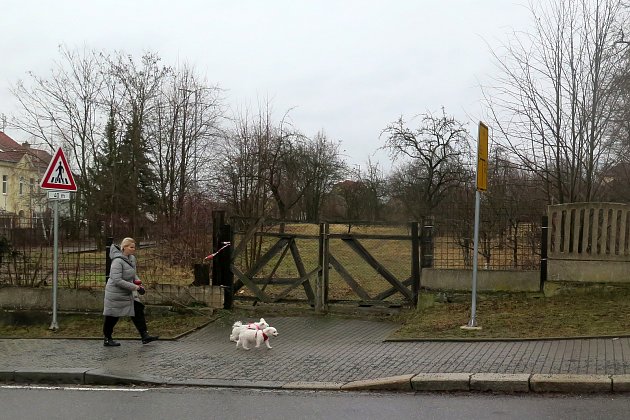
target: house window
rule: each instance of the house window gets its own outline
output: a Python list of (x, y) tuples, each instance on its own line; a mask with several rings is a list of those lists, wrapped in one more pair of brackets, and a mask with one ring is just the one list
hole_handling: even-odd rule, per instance
[(23, 190), (24, 178), (22, 177), (20, 177), (19, 182), (19, 195), (23, 195)]
[(8, 192), (8, 177), (7, 175), (3, 175), (2, 178), (2, 194), (5, 194), (5, 196)]
[(32, 194), (34, 192), (35, 188), (35, 182), (34, 178), (30, 178), (29, 181), (29, 192)]

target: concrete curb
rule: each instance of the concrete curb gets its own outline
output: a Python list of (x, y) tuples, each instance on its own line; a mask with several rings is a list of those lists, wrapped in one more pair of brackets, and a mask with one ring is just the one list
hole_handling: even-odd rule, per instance
[(612, 378), (612, 388), (613, 392), (630, 392), (630, 374), (626, 374), (622, 375), (612, 375), (611, 380)]
[(530, 389), (534, 392), (587, 393), (600, 393), (613, 391), (611, 375), (590, 375), (568, 374), (532, 374), (530, 380)]
[(404, 375), (366, 380), (353, 381), (341, 386), (341, 390), (372, 390), (405, 391), (412, 391), (411, 380), (414, 376), (413, 374)]
[(19, 383), (35, 383), (39, 384), (43, 383), (50, 384), (85, 384), (85, 369), (75, 368), (56, 368), (52, 369), (38, 368), (35, 369), (25, 368), (23, 369), (18, 369), (13, 372), (13, 381)]
[(471, 375), (470, 384), (470, 391), (484, 391), (508, 393), (525, 392), (530, 392), (530, 374), (514, 374), (492, 373), (479, 373)]
[(436, 391), (470, 391), (470, 378), (472, 374), (468, 373), (421, 373), (414, 376), (411, 380), (412, 389), (416, 391), (425, 391), (429, 392)]
[(105, 386), (124, 385), (199, 387), (244, 388), (299, 390), (354, 391), (447, 392), (548, 393), (582, 394), (587, 393), (617, 393), (630, 392), (630, 375), (556, 374), (514, 374), (492, 373), (429, 373), (411, 374), (347, 382), (269, 381), (261, 381), (218, 379), (167, 380), (163, 378), (144, 375), (130, 375), (125, 372), (118, 372), (104, 369), (74, 368), (37, 369), (21, 368), (12, 369), (0, 368), (0, 383), (87, 385), (100, 385)]

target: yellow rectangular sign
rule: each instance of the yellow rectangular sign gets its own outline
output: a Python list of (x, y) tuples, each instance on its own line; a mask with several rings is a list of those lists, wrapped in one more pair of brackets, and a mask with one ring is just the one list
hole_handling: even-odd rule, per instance
[(488, 127), (484, 123), (480, 122), (479, 124), (478, 137), (478, 151), (477, 174), (477, 190), (482, 191), (487, 191), (488, 158)]

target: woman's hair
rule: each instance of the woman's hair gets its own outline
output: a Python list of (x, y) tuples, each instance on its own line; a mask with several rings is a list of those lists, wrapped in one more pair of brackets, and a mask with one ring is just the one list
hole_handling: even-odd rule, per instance
[(135, 240), (133, 238), (127, 237), (121, 241), (120, 247), (121, 251), (131, 244), (135, 244)]

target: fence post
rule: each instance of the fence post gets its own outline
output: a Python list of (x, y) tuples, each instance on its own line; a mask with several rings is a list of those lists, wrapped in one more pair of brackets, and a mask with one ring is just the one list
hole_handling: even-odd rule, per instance
[(111, 266), (110, 249), (113, 243), (113, 238), (111, 237), (107, 237), (106, 239), (105, 256), (105, 282), (106, 284), (109, 278)]
[(420, 263), (420, 254), (419, 229), (419, 222), (411, 222), (411, 242), (412, 248), (411, 252), (412, 260), (411, 268), (412, 284), (412, 288), (413, 304), (415, 308), (418, 303), (418, 298), (420, 286), (420, 270), (421, 272)]
[(433, 254), (434, 250), (433, 233), (433, 219), (430, 217), (428, 217), (423, 220), (423, 224), (421, 236), (421, 268), (429, 268), (433, 267)]
[(540, 271), (540, 292), (544, 291), (544, 285), (547, 279), (547, 269), (548, 251), (547, 247), (548, 237), (548, 216), (543, 214), (541, 225), (541, 248)]

